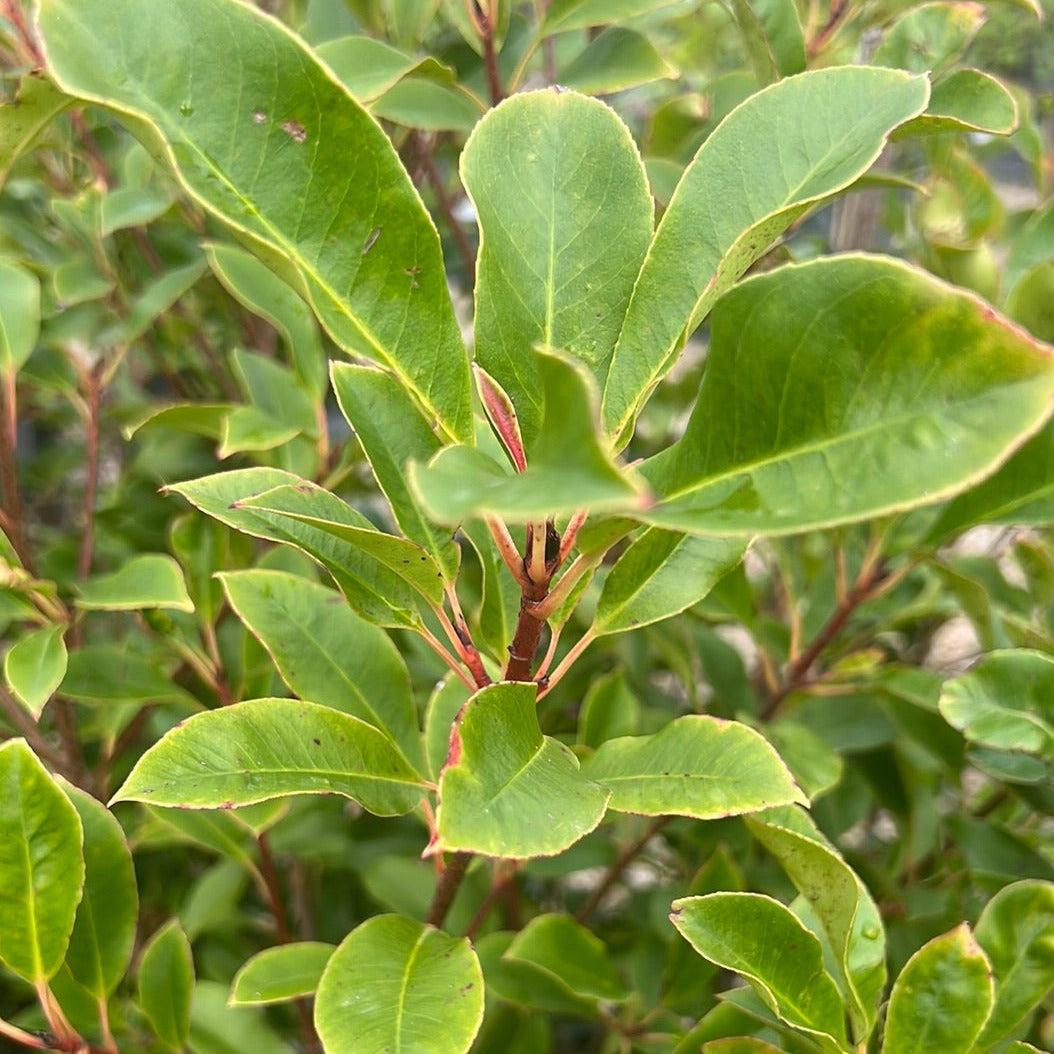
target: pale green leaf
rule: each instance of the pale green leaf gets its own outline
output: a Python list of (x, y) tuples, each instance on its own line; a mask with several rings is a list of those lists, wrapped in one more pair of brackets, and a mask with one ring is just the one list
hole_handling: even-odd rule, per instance
[(68, 657), (64, 639), (65, 626), (49, 626), (30, 632), (15, 642), (4, 655), (4, 678), (13, 695), (27, 708), (34, 718), (38, 719), (45, 705), (58, 688), (66, 674)]
[(845, 1038), (842, 1000), (836, 984), (824, 968), (821, 946), (817, 938), (783, 905), (768, 897), (751, 893), (719, 893), (686, 898), (673, 902), (671, 921), (700, 955), (719, 966), (734, 971), (746, 978), (767, 1006), (781, 1020), (819, 1036), (832, 1038), (844, 1048)]
[(487, 114), (465, 146), (460, 163), (462, 181), (475, 206), (481, 234), (475, 293), (475, 358), (512, 398), (528, 448), (536, 437), (547, 409), (542, 372), (545, 362), (531, 354), (535, 346), (558, 349), (584, 364), (593, 375), (602, 380), (652, 232), (652, 203), (643, 164), (627, 128), (609, 106), (573, 92), (551, 89), (514, 95)]
[(161, 142), (177, 176), (198, 203), (230, 226), (270, 264), (285, 266), (338, 345), (377, 360), (394, 370), (451, 439), (471, 439), (471, 414), (468, 364), (450, 302), (437, 233), (387, 137), (369, 114), (290, 31), (252, 6), (227, 0), (187, 0), (175, 6), (164, 0), (42, 0), (39, 21), (51, 73), (68, 92), (126, 114), (138, 130)]
[(102, 199), (99, 206), (100, 235), (105, 238), (118, 231), (147, 225), (163, 215), (172, 204), (172, 194), (166, 191), (147, 187), (121, 187), (106, 194)]
[(324, 970), (335, 950), (332, 945), (318, 942), (296, 942), (267, 949), (249, 959), (240, 969), (232, 981), (229, 1002), (232, 1006), (275, 1004), (313, 995), (318, 987)]
[(303, 698), (350, 714), (389, 734), (415, 766), (422, 757), (421, 743), (406, 665), (387, 634), (356, 616), (337, 593), (305, 579), (276, 571), (250, 570), (219, 575), (229, 602), (239, 617), (267, 649), (284, 681), (294, 693)]
[(177, 921), (171, 920), (153, 935), (145, 947), (139, 962), (138, 979), (139, 1005), (157, 1036), (170, 1047), (181, 1049), (184, 1045), (189, 1029), (191, 1004), (194, 988), (194, 966), (190, 944), (185, 933)]
[(680, 72), (661, 56), (658, 50), (643, 34), (618, 26), (613, 26), (606, 29), (589, 42), (585, 48), (560, 71), (560, 80), (563, 86), (588, 94), (606, 94), (625, 90), (661, 79), (674, 79)]
[(595, 828), (603, 817), (610, 793), (584, 776), (574, 755), (561, 743), (542, 734), (535, 709), (536, 685), (509, 682), (489, 686), (476, 693), (463, 709), (451, 738), (451, 756), (440, 780), (437, 822), (440, 849), (451, 851), (467, 850), (491, 856), (524, 858), (559, 854)]
[(1043, 999), (1054, 984), (1054, 883), (1026, 879), (1006, 886), (997, 893), (982, 911), (975, 930), (977, 942), (988, 956), (995, 976), (995, 1003), (977, 1045), (984, 1049), (1016, 1031), (1019, 1025)]
[(924, 113), (902, 127), (893, 137), (934, 134), (952, 131), (964, 132), (982, 132), (995, 135), (1009, 135), (1015, 130), (1018, 121), (1017, 106), (1012, 95), (996, 78), (979, 70), (967, 68), (957, 70), (937, 80), (933, 86), (929, 103)]
[(800, 73), (806, 68), (806, 49), (803, 30), (796, 3), (792, 0), (732, 0), (732, 9), (744, 38), (748, 54), (761, 83), (767, 84), (781, 77)]
[(548, 34), (612, 23), (621, 23), (636, 16), (673, 5), (677, 0), (555, 0), (549, 4), (542, 30)]
[(611, 792), (610, 809), (648, 816), (680, 815), (709, 820), (795, 802), (808, 803), (775, 750), (761, 735), (745, 725), (705, 715), (686, 715), (667, 724), (661, 731), (649, 736), (627, 737), (606, 741), (582, 766), (583, 775)]
[(141, 757), (112, 801), (138, 801), (165, 806), (196, 808), (228, 808), (296, 794), (340, 794), (353, 799), (377, 815), (399, 815), (413, 810), (427, 786), (388, 736), (357, 718), (315, 703), (285, 699), (258, 699), (195, 715), (172, 730)]
[(0, 745), (0, 961), (16, 974), (33, 984), (48, 981), (63, 965), (84, 883), (83, 832), (77, 810), (22, 739), (12, 739)]
[(66, 674), (61, 685), (61, 694), (79, 702), (98, 704), (111, 704), (116, 702), (161, 703), (179, 703), (194, 708), (201, 706), (188, 692), (173, 681), (170, 671), (155, 658), (133, 651), (126, 643), (122, 645), (89, 644), (76, 649), (69, 654)]
[(925, 504), (959, 491), (989, 473), (1048, 418), (1054, 393), (1054, 355), (979, 300), (897, 260), (850, 254), (782, 268), (746, 281), (724, 297), (714, 316), (711, 349), (698, 401), (682, 439), (649, 461), (641, 471), (664, 499), (641, 518), (679, 530), (727, 535), (784, 534), (864, 519)]
[(402, 1051), (426, 1054), (467, 1054), (482, 1022), (484, 1006), (483, 975), (469, 940), (455, 938), (420, 922), (395, 915), (373, 917), (351, 932), (330, 959), (317, 992), (315, 1025), (328, 1054), (385, 1054)]
[(783, 80), (751, 96), (730, 113), (706, 141), (683, 176), (655, 234), (636, 285), (606, 377), (603, 401), (603, 421), (611, 433), (625, 436), (646, 398), (672, 365), (685, 336), (697, 327), (717, 300), (785, 229), (817, 204), (855, 182), (877, 158), (890, 131), (924, 110), (929, 92), (926, 78), (871, 68), (842, 67), (810, 72)]
[(4, 185), (14, 163), (37, 143), (55, 118), (67, 108), (73, 101), (69, 96), (57, 90), (51, 81), (37, 71), (33, 71), (22, 80), (14, 100), (0, 107), (0, 189)]
[(427, 706), (425, 718), (425, 739), (429, 773), (434, 780), (438, 780), (448, 756), (451, 742), (451, 732), (456, 717), (471, 695), (464, 682), (451, 674), (438, 684), (431, 695)]
[(967, 1054), (972, 1050), (993, 1006), (993, 982), (991, 966), (965, 923), (950, 932), (930, 941), (912, 956), (898, 977), (892, 990), (887, 1011), (882, 1054), (928, 1054), (939, 1050), (943, 1054)]
[(225, 418), (232, 408), (228, 403), (177, 403), (164, 406), (152, 406), (122, 429), (123, 438), (130, 440), (141, 431), (161, 427), (217, 440), (221, 439)]
[(483, 114), (483, 107), (475, 97), (458, 85), (448, 86), (426, 77), (408, 76), (392, 86), (380, 97), (370, 104), (370, 110), (376, 117), (407, 127), (436, 132), (445, 131), (470, 132)]
[(608, 740), (633, 735), (640, 730), (641, 704), (626, 682), (626, 677), (620, 669), (610, 674), (595, 678), (591, 683), (581, 706), (578, 724), (578, 742), (595, 749)]
[(16, 373), (26, 361), (36, 345), (40, 324), (40, 283), (34, 274), (12, 260), (0, 256), (0, 374)]
[(983, 5), (957, 2), (952, 0), (934, 2), (912, 5), (891, 27), (875, 52), (873, 60), (876, 64), (919, 72), (942, 69), (955, 60), (966, 49), (985, 21), (986, 15)]
[(187, 591), (181, 567), (172, 557), (165, 554), (141, 554), (129, 560), (114, 572), (94, 577), (80, 585), (76, 605), (85, 610), (123, 611), (147, 609), (169, 609), (192, 612), (194, 607)]
[(359, 35), (352, 35), (325, 42), (315, 47), (316, 54), (328, 65), (356, 99), (365, 104), (379, 97), (404, 78), (412, 74), (417, 77), (448, 83), (454, 80), (453, 70), (431, 57), (416, 58), (402, 52), (381, 40)]

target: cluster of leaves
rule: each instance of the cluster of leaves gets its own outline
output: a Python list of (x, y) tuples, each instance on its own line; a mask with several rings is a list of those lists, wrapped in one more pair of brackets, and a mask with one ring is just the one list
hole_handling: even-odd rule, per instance
[[(1054, 1043), (1054, 616), (1054, 207), (1043, 88), (976, 69), (989, 16), (1039, 55), (1051, 32), (1037, 4), (827, 0), (305, 0), (269, 6), (226, 0), (0, 0), (6, 103), (0, 106), (0, 628), (0, 1046), (62, 1052), (445, 1054), (598, 1050), (663, 1054), (1024, 1054)], [(999, 72), (1044, 69), (1002, 48)]]

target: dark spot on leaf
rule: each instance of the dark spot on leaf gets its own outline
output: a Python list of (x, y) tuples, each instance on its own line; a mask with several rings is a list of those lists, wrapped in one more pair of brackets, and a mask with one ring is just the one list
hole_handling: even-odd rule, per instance
[(313, 738), (313, 742), (316, 746), (320, 746), (322, 741), (318, 738)]

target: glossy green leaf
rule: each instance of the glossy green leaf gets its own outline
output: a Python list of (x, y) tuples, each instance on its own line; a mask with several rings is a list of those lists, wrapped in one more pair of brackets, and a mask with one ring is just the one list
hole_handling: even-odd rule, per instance
[(962, 489), (986, 475), (1047, 419), (1054, 390), (1054, 355), (1001, 318), (983, 302), (901, 262), (882, 257), (846, 255), (778, 269), (743, 283), (724, 298), (714, 314), (711, 351), (699, 398), (683, 438), (644, 465), (643, 473), (663, 499), (644, 518), (679, 530), (731, 535), (792, 533), (877, 516), (931, 502)]
[[(469, 368), (450, 303), (437, 233), (384, 132), (293, 34), (255, 8), (228, 0), (190, 0), (175, 7), (161, 0), (43, 0), (39, 20), (51, 72), (66, 91), (124, 113), (164, 143), (167, 156), (184, 187), (204, 207), (236, 230), (270, 265), (282, 261), (336, 342), (351, 352), (378, 360), (394, 370), (451, 439), (471, 439)], [(160, 41), (166, 55), (182, 57), (176, 66), (157, 59)]]
[(314, 1022), (328, 1054), (383, 1054), (400, 1051), (441, 1052), (445, 1054), (466, 1054), (483, 1020), (484, 1001), (483, 978), (477, 958), (467, 939), (457, 939), (422, 923), (395, 915), (384, 915), (370, 919), (352, 931), (329, 960), (318, 991)]
[(614, 26), (606, 29), (596, 36), (560, 73), (561, 83), (566, 87), (588, 94), (603, 94), (621, 91), (661, 79), (677, 78), (679, 71), (667, 61), (644, 35), (619, 26)]
[(986, 15), (982, 4), (938, 1), (911, 6), (891, 27), (875, 52), (873, 61), (879, 65), (899, 68), (919, 72), (942, 69), (964, 52), (985, 21)]
[(686, 898), (673, 902), (671, 921), (700, 955), (719, 966), (737, 972), (747, 979), (766, 1005), (781, 1020), (819, 1036), (833, 1039), (844, 1046), (845, 1038), (842, 1000), (835, 982), (825, 970), (820, 942), (786, 907), (771, 898), (754, 893), (717, 893), (704, 896)]
[(0, 962), (30, 983), (42, 983), (54, 975), (63, 964), (84, 882), (83, 833), (77, 810), (22, 739), (12, 739), (0, 745)]
[(1054, 269), (1054, 260), (1049, 260), (1026, 272), (1015, 286), (1007, 302), (1006, 308), (1009, 316), (1039, 338), (1049, 342), (1054, 341)]
[(65, 626), (49, 626), (30, 632), (15, 642), (4, 655), (4, 678), (13, 695), (37, 720), (48, 701), (62, 682), (66, 674), (68, 657), (64, 639)]
[(866, 1038), (874, 1027), (880, 998), (886, 980), (884, 927), (877, 907), (864, 885), (805, 812), (795, 807), (779, 807), (747, 817), (746, 822), (752, 833), (779, 862), (801, 895), (808, 901), (824, 929), (836, 956), (840, 973), (847, 983), (853, 1003), (850, 1010), (858, 1040)]
[(157, 1036), (170, 1047), (180, 1049), (184, 1046), (189, 1030), (191, 1004), (194, 988), (194, 966), (190, 944), (185, 933), (177, 921), (171, 920), (153, 935), (145, 947), (139, 962), (138, 979), (139, 1005)]
[(622, 553), (605, 579), (594, 617), (593, 630), (599, 636), (622, 632), (648, 625), (680, 613), (703, 599), (722, 576), (738, 564), (745, 553), (748, 543), (735, 539), (704, 538), (653, 528), (646, 531)]
[(64, 963), (74, 978), (98, 1000), (105, 1000), (115, 989), (124, 976), (132, 957), (138, 913), (138, 895), (132, 856), (120, 824), (106, 808), (92, 796), (66, 782), (63, 787), (79, 815), (83, 830), (84, 885)]
[(448, 580), (455, 579), (459, 565), (459, 551), (452, 541), (449, 532), (438, 529), (427, 521), (406, 482), (406, 464), (412, 460), (427, 462), (441, 447), (433, 430), (392, 375), (377, 369), (358, 365), (334, 363), (331, 369), (332, 385), (342, 412), (352, 428), (391, 507), (396, 521), (404, 534), (429, 552)]
[(945, 683), (939, 702), (941, 714), (970, 741), (986, 747), (1054, 757), (1054, 658), (1039, 652), (1018, 649), (990, 652), (971, 671)]
[(29, 151), (47, 130), (55, 118), (67, 108), (73, 100), (67, 95), (57, 90), (50, 80), (36, 71), (32, 71), (20, 84), (14, 100), (0, 107), (0, 189), (4, 185), (12, 167), (19, 157)]
[(287, 345), (293, 366), (309, 392), (318, 398), (323, 394), (326, 382), (325, 369), (325, 356), (314, 319), (308, 307), (292, 288), (260, 261), (245, 251), (228, 244), (212, 243), (206, 246), (207, 258), (212, 271), (224, 286), (242, 305), (274, 326)]
[(309, 486), (313, 496), (354, 525), (372, 529), (368, 521), (337, 498), (311, 486), (293, 474), (272, 468), (252, 468), (212, 475), (168, 487), (202, 511), (229, 526), (257, 537), (292, 544), (314, 558), (328, 570), (356, 612), (369, 621), (385, 626), (412, 626), (417, 622), (412, 591), (398, 576), (355, 547), (329, 534), (289, 517), (271, 515), (244, 506), (247, 499), (283, 486)]
[(514, 95), (487, 114), (465, 146), (460, 163), (462, 181), (476, 209), (482, 236), (476, 278), (475, 359), (509, 394), (517, 410), (525, 442), (530, 446), (538, 434), (549, 397), (541, 373), (546, 361), (531, 354), (535, 346), (557, 349), (583, 363), (594, 376), (602, 380), (652, 231), (652, 205), (643, 164), (627, 128), (608, 105), (573, 92), (551, 89)]
[[(635, 287), (606, 376), (603, 400), (603, 421), (609, 432), (624, 436), (653, 388), (671, 367), (687, 334), (696, 328), (714, 304), (783, 231), (820, 202), (850, 185), (870, 168), (892, 130), (924, 110), (929, 92), (925, 78), (874, 68), (843, 67), (810, 72), (787, 78), (751, 96), (733, 111), (707, 139), (684, 174), (656, 232)], [(744, 157), (765, 157), (746, 174)], [(794, 149), (784, 140), (791, 128)]]
[(15, 373), (22, 367), (36, 345), (40, 324), (40, 285), (37, 276), (12, 260), (0, 256), (0, 374)]
[(979, 70), (966, 68), (957, 70), (937, 80), (933, 86), (929, 103), (924, 113), (902, 127), (894, 138), (916, 134), (934, 134), (952, 131), (981, 132), (997, 135), (1010, 135), (1017, 126), (1017, 107), (1012, 95), (997, 79)]
[(547, 974), (577, 996), (617, 1002), (629, 996), (603, 942), (568, 915), (546, 914), (534, 918), (514, 937), (502, 958), (528, 963)]
[(976, 940), (988, 957), (995, 976), (995, 1003), (977, 1044), (982, 1050), (1013, 1033), (1054, 985), (1054, 883), (1032, 880), (1017, 882), (1004, 887), (986, 905), (978, 921), (975, 932)]
[(611, 23), (620, 23), (626, 20), (673, 4), (675, 0), (553, 0), (548, 8), (543, 26), (544, 33), (556, 33)]
[(641, 506), (643, 491), (635, 472), (618, 467), (596, 433), (593, 391), (588, 376), (578, 367), (561, 356), (543, 352), (535, 355), (543, 394), (543, 412), (535, 441), (527, 443), (527, 469), (516, 474), (477, 448), (461, 446), (443, 448), (427, 466), (411, 464), (410, 482), (428, 513), (439, 522), (454, 524), (469, 516), (500, 515), (517, 522), (584, 509), (626, 510)]
[(325, 42), (315, 49), (317, 55), (329, 66), (352, 95), (361, 102), (367, 103), (379, 97), (409, 74), (446, 83), (453, 81), (453, 71), (432, 57), (416, 58), (402, 52), (381, 40), (359, 35), (352, 35)]
[(440, 779), (437, 821), (440, 848), (449, 851), (467, 850), (491, 856), (523, 858), (554, 855), (565, 850), (601, 823), (610, 793), (583, 775), (572, 751), (556, 740), (543, 736), (539, 726), (535, 703), (536, 687), (532, 684), (500, 683), (477, 691), (462, 711), (451, 740), (451, 757)]
[(944, 1054), (965, 1054), (972, 1050), (993, 1006), (993, 982), (991, 966), (965, 922), (951, 932), (930, 941), (912, 956), (896, 980), (891, 993), (886, 1019), (882, 1054), (926, 1054), (939, 1049)]
[(159, 805), (195, 808), (228, 808), (296, 794), (339, 794), (352, 798), (377, 815), (398, 815), (414, 809), (426, 786), (386, 734), (352, 716), (313, 703), (286, 699), (259, 699), (195, 715), (171, 731), (141, 757), (112, 801), (140, 801)]
[(389, 734), (415, 766), (421, 758), (420, 736), (406, 666), (387, 634), (355, 616), (339, 594), (305, 579), (276, 571), (250, 570), (219, 575), (228, 599), (234, 611), (267, 649), (285, 683), (302, 698), (348, 713)]
[(232, 981), (229, 1001), (231, 1005), (268, 1005), (314, 995), (326, 966), (335, 950), (333, 945), (307, 941), (276, 946), (254, 955), (240, 969)]
[(156, 608), (192, 612), (194, 607), (187, 591), (181, 567), (172, 557), (165, 554), (142, 554), (131, 559), (114, 572), (94, 577), (80, 585), (76, 605), (84, 610), (126, 611)]
[(762, 736), (746, 725), (705, 715), (687, 715), (671, 722), (655, 735), (614, 739), (603, 744), (583, 765), (583, 775), (611, 792), (610, 809), (649, 816), (680, 815), (704, 819), (715, 819), (794, 802), (808, 803), (777, 753)]

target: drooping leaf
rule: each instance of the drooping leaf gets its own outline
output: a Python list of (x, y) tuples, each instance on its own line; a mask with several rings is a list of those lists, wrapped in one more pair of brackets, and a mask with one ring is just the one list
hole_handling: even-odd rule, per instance
[(550, 856), (562, 852), (596, 827), (603, 817), (610, 792), (585, 777), (569, 748), (541, 733), (535, 706), (536, 686), (509, 682), (488, 686), (475, 694), (462, 711), (451, 741), (451, 756), (440, 780), (437, 822), (440, 848), (447, 851), (470, 851), (498, 857)]
[(12, 645), (4, 656), (4, 678), (13, 695), (27, 708), (34, 718), (38, 719), (44, 707), (65, 678), (68, 657), (64, 639), (65, 626), (48, 626), (28, 633)]
[(170, 1047), (180, 1049), (185, 1045), (189, 1029), (191, 1005), (194, 988), (194, 964), (189, 940), (177, 920), (171, 920), (155, 933), (145, 947), (139, 962), (138, 981), (139, 1005), (157, 1036)]
[(138, 894), (132, 857), (121, 825), (96, 798), (66, 782), (63, 787), (79, 815), (83, 829), (84, 885), (64, 963), (73, 977), (98, 1000), (106, 1000), (124, 976), (132, 957), (138, 913)]
[(381, 915), (368, 920), (351, 932), (330, 959), (318, 989), (315, 1017), (316, 1028), (328, 1054), (382, 1054), (386, 1052), (441, 1050), (450, 1054), (466, 1054), (482, 1022), (484, 1005), (483, 977), (475, 954), (467, 940), (455, 938), (417, 921), (395, 915)]
[(37, 143), (56, 117), (74, 101), (67, 95), (57, 90), (51, 81), (34, 70), (23, 79), (13, 101), (0, 107), (0, 189), (4, 185), (14, 163)]
[(96, 576), (81, 584), (76, 602), (77, 606), (85, 610), (122, 611), (149, 609), (169, 609), (192, 612), (194, 607), (186, 588), (182, 570), (177, 562), (166, 554), (142, 554), (132, 558), (114, 572)]
[(808, 803), (777, 753), (765, 739), (748, 726), (705, 715), (687, 715), (673, 721), (655, 735), (607, 740), (582, 766), (583, 775), (611, 792), (610, 809), (649, 816), (680, 815), (709, 820), (795, 802)]
[(23, 739), (12, 739), (0, 745), (0, 960), (13, 972), (33, 984), (45, 982), (59, 970), (64, 961), (84, 883), (83, 830), (75, 808)]
[(448, 580), (453, 581), (459, 566), (459, 551), (451, 540), (450, 535), (427, 521), (406, 482), (406, 465), (411, 460), (427, 462), (442, 446), (433, 430), (392, 375), (377, 369), (358, 365), (334, 363), (331, 369), (332, 385), (342, 412), (352, 428), (391, 507), (397, 523), (406, 536), (429, 552)]
[(735, 971), (747, 979), (766, 1005), (781, 1020), (819, 1036), (827, 1037), (844, 1046), (845, 1039), (842, 1001), (837, 986), (824, 967), (820, 942), (786, 907), (771, 898), (754, 893), (717, 893), (704, 896), (683, 898), (672, 903), (671, 921), (701, 956), (720, 966)]
[(641, 518), (680, 530), (730, 535), (784, 534), (868, 518), (930, 502), (962, 489), (994, 468), (1050, 414), (1054, 361), (1051, 351), (1005, 321), (979, 300), (891, 258), (846, 255), (775, 270), (743, 283), (724, 298), (714, 316), (711, 351), (699, 398), (683, 438), (647, 463), (642, 472), (664, 499)]
[(995, 1003), (978, 1041), (978, 1048), (985, 1049), (1011, 1034), (1044, 997), (1054, 983), (1054, 883), (1027, 880), (1006, 885), (986, 905), (977, 923), (975, 934), (978, 943), (988, 957), (995, 977)]
[(333, 944), (306, 941), (276, 946), (255, 955), (244, 964), (232, 980), (229, 1005), (269, 1005), (312, 995), (316, 990), (326, 966), (335, 951)]
[[(516, 94), (488, 113), (464, 147), (460, 164), (462, 181), (475, 206), (482, 236), (476, 278), (475, 355), (478, 362), (509, 394), (517, 410), (526, 444), (534, 443), (548, 408), (541, 371), (546, 363), (531, 352), (535, 346), (558, 349), (580, 362), (598, 379), (603, 378), (633, 286), (652, 233), (652, 205), (643, 164), (627, 128), (607, 105), (576, 93), (551, 89)], [(518, 173), (515, 181), (508, 178), (510, 168)]]
[[(656, 232), (635, 287), (604, 382), (603, 421), (610, 433), (624, 437), (653, 388), (671, 367), (685, 336), (697, 327), (717, 300), (788, 226), (824, 199), (855, 182), (877, 158), (890, 131), (923, 111), (929, 94), (926, 78), (872, 68), (845, 67), (814, 71), (787, 78), (751, 96), (733, 111), (707, 139), (684, 174)], [(746, 170), (749, 156), (767, 159)], [(788, 128), (793, 130), (794, 149), (785, 140)]]
[(356, 800), (376, 815), (398, 815), (414, 809), (426, 786), (388, 736), (357, 718), (314, 703), (285, 699), (259, 699), (192, 716), (165, 736), (141, 757), (112, 801), (141, 801), (158, 805), (197, 808), (235, 807), (294, 794), (340, 794)]
[(653, 528), (646, 531), (622, 553), (605, 580), (597, 606), (592, 629), (600, 636), (622, 632), (654, 623), (677, 614), (702, 600), (722, 576), (739, 563), (749, 543), (734, 539), (701, 538), (670, 531)]
[[(437, 233), (386, 136), (372, 118), (293, 35), (254, 8), (226, 0), (190, 0), (175, 7), (161, 0), (44, 0), (38, 17), (51, 73), (66, 91), (129, 115), (152, 139), (161, 141), (178, 178), (200, 204), (237, 231), (270, 266), (282, 262), (337, 343), (353, 353), (376, 359), (394, 370), (451, 439), (471, 439), (469, 368), (448, 295)], [(179, 56), (175, 81), (157, 51), (162, 44), (165, 56)], [(364, 252), (378, 226), (383, 232)]]
[(965, 923), (951, 932), (930, 941), (912, 956), (896, 980), (889, 1001), (881, 1054), (925, 1054), (940, 1049), (943, 1054), (965, 1054), (972, 1050), (993, 1006), (993, 982), (991, 968), (985, 955)]
[(929, 103), (924, 113), (902, 127), (893, 138), (922, 134), (926, 135), (952, 131), (983, 132), (996, 135), (1010, 135), (1017, 127), (1017, 107), (1012, 95), (996, 78), (979, 70), (967, 68), (957, 70), (937, 80), (933, 86)]
[(421, 758), (420, 736), (405, 664), (387, 634), (354, 615), (339, 594), (305, 579), (275, 571), (253, 570), (221, 574), (220, 578), (232, 608), (267, 649), (284, 681), (297, 696), (356, 716), (391, 736), (415, 766)]
[(577, 996), (617, 1002), (629, 996), (602, 941), (568, 915), (546, 914), (535, 917), (516, 935), (503, 955), (504, 959), (527, 963), (547, 974)]
[(0, 257), (0, 374), (16, 373), (24, 364), (36, 345), (40, 324), (40, 284), (36, 276), (21, 265), (9, 259)]
[(561, 70), (560, 79), (563, 85), (586, 94), (604, 94), (625, 90), (661, 79), (670, 79), (678, 76), (678, 70), (667, 61), (643, 34), (618, 26), (612, 26), (599, 33), (583, 50)]
[(824, 837), (805, 812), (795, 807), (779, 807), (747, 817), (746, 822), (752, 833), (779, 862), (803, 897), (809, 902), (827, 934), (853, 1001), (851, 1012), (858, 1040), (866, 1038), (874, 1027), (879, 1001), (886, 980), (884, 927), (878, 909), (866, 888), (837, 851)]

